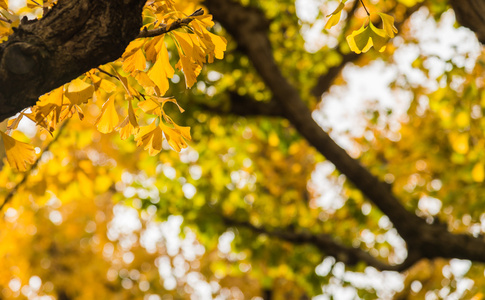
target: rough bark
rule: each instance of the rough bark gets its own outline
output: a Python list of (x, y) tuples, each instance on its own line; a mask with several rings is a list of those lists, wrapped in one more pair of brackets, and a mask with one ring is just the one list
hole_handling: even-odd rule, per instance
[(120, 57), (129, 42), (136, 38), (142, 25), (141, 13), (146, 0), (81, 0), (77, 1), (59, 0), (58, 4), (53, 7), (42, 19), (31, 21), (24, 19), (22, 23), (8, 39), (0, 45), (0, 121), (17, 113), (27, 107), (34, 105), (39, 96), (56, 88), (88, 71), (92, 68), (115, 60)]

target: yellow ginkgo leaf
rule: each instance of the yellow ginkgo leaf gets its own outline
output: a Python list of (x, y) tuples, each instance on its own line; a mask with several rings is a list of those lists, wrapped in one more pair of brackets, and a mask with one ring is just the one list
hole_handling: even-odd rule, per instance
[(485, 172), (484, 168), (485, 168), (484, 164), (479, 162), (480, 163), (475, 164), (474, 168), (472, 170), (472, 174), (471, 172), (472, 178), (475, 182), (483, 182), (485, 179)]
[(199, 74), (201, 70), (201, 66), (193, 62), (190, 57), (185, 56), (181, 55), (179, 61), (176, 65), (177, 68), (183, 71), (186, 85), (187, 88), (190, 88), (197, 80), (196, 78)]
[(69, 100), (71, 104), (70, 107), (74, 105), (79, 105), (87, 102), (92, 96), (94, 92), (94, 87), (91, 85), (80, 79), (75, 79), (69, 83), (67, 88), (65, 92), (65, 95)]
[(183, 137), (181, 132), (180, 131), (173, 128), (171, 128), (162, 124), (159, 125), (162, 129), (169, 144), (174, 150), (178, 152), (187, 147), (187, 144)]
[(114, 130), (116, 126), (117, 126), (119, 122), (119, 117), (115, 105), (115, 96), (113, 95), (108, 98), (108, 100), (103, 104), (102, 108), (101, 113), (98, 117), (95, 123), (99, 132), (103, 133), (108, 133)]
[[(223, 59), (224, 55), (225, 50), (226, 52), (227, 41), (224, 37), (213, 34), (211, 32), (207, 32), (207, 36), (209, 36), (211, 41), (214, 45), (214, 49), (213, 50), (215, 58), (219, 59)], [(213, 58), (210, 58), (208, 62), (211, 63), (213, 62)]]
[(148, 126), (141, 127), (137, 134), (135, 136), (135, 141), (137, 142), (137, 146), (143, 146), (143, 149), (146, 150), (148, 149), (149, 155), (153, 156), (160, 152), (162, 148), (163, 135), (161, 127), (155, 125), (156, 119), (153, 123)]
[(154, 114), (160, 116), (162, 116), (162, 113), (161, 104), (159, 103), (155, 100), (151, 98), (149, 98), (144, 101), (140, 101), (142, 102), (138, 103), (138, 107), (146, 113), (149, 114)]
[(183, 137), (187, 140), (191, 141), (190, 127), (186, 126), (180, 126), (174, 123), (173, 124), (174, 126), (176, 131), (178, 131), (181, 135)]
[(0, 131), (6, 152), (7, 160), (11, 167), (19, 171), (23, 172), (27, 170), (27, 164), (32, 164), (36, 161), (36, 156), (34, 147), (26, 143), (21, 142)]
[(8, 1), (6, 0), (0, 0), (0, 7), (6, 10), (8, 10)]
[(134, 71), (144, 71), (146, 67), (146, 59), (144, 54), (142, 50), (138, 49), (139, 50), (125, 58), (124, 59), (123, 66), (123, 70), (128, 73), (130, 73)]
[(116, 84), (108, 80), (104, 79), (103, 79), (95, 74), (91, 74), (88, 74), (92, 82), (95, 89), (96, 90), (101, 89), (108, 93), (110, 93), (114, 92), (116, 88)]
[(347, 37), (347, 41), (351, 50), (358, 54), (367, 52), (372, 46), (380, 52), (384, 51), (387, 43), (388, 39), (384, 30), (375, 27), (370, 20), (370, 16), (367, 21), (369, 22), (368, 26), (363, 25), (359, 30), (353, 32)]
[(338, 6), (335, 10), (335, 11), (328, 15), (326, 16), (329, 17), (330, 17), (326, 24), (325, 25), (324, 29), (330, 29), (334, 26), (340, 21), (341, 13), (345, 5), (345, 1), (341, 1)]
[(168, 90), (169, 86), (168, 78), (172, 78), (174, 75), (174, 70), (170, 64), (169, 61), (168, 51), (163, 40), (157, 44), (157, 47), (160, 47), (157, 56), (156, 62), (148, 72), (147, 74), (150, 79), (157, 85), (160, 91), (160, 95), (164, 95), (167, 90)]
[(139, 127), (137, 121), (136, 115), (133, 108), (132, 103), (132, 101), (133, 100), (129, 99), (128, 116), (129, 120), (131, 124), (134, 128), (138, 128)]
[(383, 24), (383, 29), (385, 32), (388, 37), (393, 38), (398, 31), (394, 24), (394, 18), (391, 16), (387, 14), (383, 13), (379, 13), (377, 14), (381, 17)]
[(132, 134), (136, 133), (136, 129), (132, 124), (129, 119), (129, 116), (128, 116), (118, 125), (117, 130), (119, 131), (121, 140), (124, 140), (131, 136)]

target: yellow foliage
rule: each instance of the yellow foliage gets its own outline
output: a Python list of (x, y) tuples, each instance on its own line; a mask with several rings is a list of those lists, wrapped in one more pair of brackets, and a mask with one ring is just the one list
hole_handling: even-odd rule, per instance
[(70, 103), (70, 107), (76, 105), (80, 105), (87, 102), (92, 96), (94, 92), (94, 87), (86, 82), (80, 79), (75, 79), (68, 84), (65, 92), (65, 96), (69, 99)]
[(324, 29), (330, 29), (334, 26), (340, 21), (341, 13), (345, 5), (345, 2), (347, 1), (343, 1), (341, 2), (340, 2), (337, 8), (330, 14), (326, 16), (329, 17), (330, 17), (326, 24), (325, 25)]
[(18, 171), (23, 172), (27, 170), (27, 164), (31, 164), (35, 162), (36, 156), (34, 147), (26, 143), (21, 142), (0, 131), (5, 149), (8, 163), (10, 164), (10, 166)]
[(119, 122), (119, 118), (118, 114), (116, 110), (115, 101), (115, 97), (113, 94), (103, 105), (101, 113), (95, 123), (98, 130), (103, 133), (109, 133), (113, 131)]
[(144, 150), (148, 150), (150, 155), (155, 155), (161, 151), (162, 147), (162, 143), (163, 139), (162, 131), (161, 127), (156, 125), (154, 120), (150, 125), (146, 126), (142, 126), (138, 132), (135, 136), (135, 141), (137, 142), (137, 146), (142, 146)]
[(351, 50), (358, 54), (367, 52), (373, 45), (377, 51), (382, 52), (385, 50), (386, 44), (388, 40), (386, 33), (383, 29), (379, 29), (374, 26), (371, 21), (369, 16), (368, 21), (369, 22), (368, 26), (363, 25), (359, 30), (354, 31), (347, 37), (347, 41)]
[(450, 140), (453, 150), (460, 154), (464, 154), (468, 153), (469, 149), (469, 135), (466, 133), (454, 133), (450, 134)]
[(483, 182), (485, 178), (485, 171), (484, 169), (485, 167), (483, 163), (477, 163), (473, 168), (471, 173), (472, 177), (475, 182)]
[(169, 87), (169, 83), (168, 78), (172, 78), (174, 74), (174, 70), (170, 64), (169, 61), (168, 53), (166, 48), (165, 43), (162, 38), (153, 48), (157, 47), (159, 49), (158, 52), (156, 62), (148, 72), (147, 74), (150, 79), (157, 85), (159, 89), (160, 95), (164, 95)]

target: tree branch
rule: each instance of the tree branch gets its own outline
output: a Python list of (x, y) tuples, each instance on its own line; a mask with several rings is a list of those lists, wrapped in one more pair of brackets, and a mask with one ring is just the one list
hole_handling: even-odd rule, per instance
[(256, 233), (263, 234), (283, 240), (298, 245), (309, 244), (315, 246), (325, 254), (333, 257), (338, 261), (342, 262), (349, 266), (354, 266), (360, 262), (364, 262), (370, 266), (380, 270), (404, 271), (415, 263), (415, 261), (407, 260), (403, 263), (398, 265), (390, 265), (378, 259), (366, 252), (358, 248), (349, 247), (337, 242), (328, 234), (312, 234), (308, 232), (302, 231), (297, 232), (290, 229), (277, 229), (269, 230), (263, 227), (257, 227), (246, 221), (237, 221), (227, 217), (223, 217), (224, 222), (229, 226), (242, 227), (247, 228)]
[(146, 26), (138, 35), (137, 38), (142, 38), (153, 37), (157, 36), (162, 35), (176, 29), (182, 28), (183, 26), (187, 26), (192, 20), (193, 22), (194, 17), (203, 15), (204, 11), (200, 8), (193, 12), (192, 14), (185, 18), (179, 19), (170, 24), (163, 24), (159, 26), (161, 27), (151, 30), (147, 30)]
[(30, 20), (24, 19), (8, 40), (0, 45), (0, 117), (0, 121), (13, 115), (25, 108), (35, 104), (39, 96), (46, 93), (79, 76), (95, 67), (118, 59), (123, 53), (127, 45), (139, 35), (139, 30), (142, 24), (142, 10), (146, 0), (126, 0), (122, 1), (100, 0), (59, 0), (57, 4), (42, 18), (38, 20)]
[(254, 67), (271, 90), (275, 98), (281, 106), (290, 122), (313, 146), (329, 160), (351, 181), (388, 216), (403, 237), (411, 237), (419, 234), (410, 224), (424, 223), (424, 221), (415, 215), (408, 212), (391, 193), (389, 186), (385, 183), (381, 182), (356, 160), (349, 156), (344, 149), (337, 145), (321, 127), (313, 120), (311, 112), (299, 96), (299, 92), (286, 80), (274, 59), (267, 33), (267, 21), (263, 13), (257, 10), (245, 7), (233, 1), (213, 0), (205, 0), (206, 4), (214, 16), (234, 38), (253, 63)]
[(301, 99), (298, 90), (290, 84), (282, 74), (274, 59), (267, 33), (268, 29), (268, 22), (262, 12), (252, 8), (244, 7), (240, 4), (230, 0), (206, 0), (205, 3), (213, 15), (234, 38), (240, 49), (244, 51), (267, 86), (272, 92), (276, 101), (280, 104), (288, 119), (300, 133), (304, 137), (342, 173), (369, 199), (389, 218), (398, 232), (407, 243), (409, 256), (408, 260), (413, 262), (422, 257), (429, 258), (441, 257), (446, 258), (462, 258), (476, 261), (485, 262), (485, 243), (482, 239), (463, 234), (454, 234), (448, 231), (446, 227), (439, 224), (428, 224), (422, 219), (407, 211), (392, 193), (390, 187), (385, 183), (380, 181), (355, 159), (349, 156), (346, 151), (336, 144), (322, 128), (313, 120), (311, 112)]

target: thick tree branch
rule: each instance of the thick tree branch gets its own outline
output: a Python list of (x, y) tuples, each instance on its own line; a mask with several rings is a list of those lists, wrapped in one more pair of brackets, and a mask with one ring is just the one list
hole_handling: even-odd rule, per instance
[(332, 256), (338, 261), (342, 262), (349, 266), (354, 266), (360, 262), (364, 262), (373, 267), (379, 270), (403, 271), (410, 267), (415, 261), (406, 260), (404, 263), (397, 265), (390, 265), (377, 259), (366, 252), (358, 248), (349, 247), (337, 242), (329, 234), (314, 234), (303, 231), (298, 232), (288, 229), (274, 229), (270, 230), (263, 227), (257, 227), (248, 222), (242, 221), (238, 221), (225, 217), (224, 216), (224, 221), (228, 226), (245, 227), (256, 233), (263, 234), (296, 244), (297, 245), (309, 244), (316, 247), (327, 255)]
[(264, 81), (284, 111), (286, 116), (296, 129), (322, 154), (330, 161), (389, 218), (408, 245), (409, 261), (415, 261), (421, 257), (432, 258), (439, 257), (450, 258), (455, 257), (485, 262), (485, 242), (481, 239), (462, 234), (451, 234), (446, 227), (438, 224), (427, 224), (424, 220), (409, 212), (403, 207), (392, 193), (388, 185), (380, 181), (356, 160), (351, 157), (329, 137), (329, 136), (312, 118), (311, 112), (306, 106), (300, 97), (298, 90), (290, 84), (282, 74), (274, 59), (267, 33), (268, 23), (263, 13), (255, 9), (245, 7), (233, 1), (223, 0), (206, 0), (205, 3), (214, 16), (234, 38), (240, 49), (245, 52)]
[(25, 108), (35, 104), (39, 96), (56, 88), (97, 66), (113, 61), (119, 58), (128, 44), (138, 36), (142, 22), (141, 13), (146, 0), (80, 0), (76, 1), (60, 0), (41, 20), (24, 20), (6, 42), (0, 44), (0, 117), (0, 121), (15, 114)]
[(349, 156), (346, 151), (336, 144), (329, 136), (312, 118), (311, 112), (301, 99), (298, 92), (286, 79), (281, 72), (273, 57), (270, 43), (267, 34), (267, 21), (260, 11), (242, 6), (233, 1), (213, 0), (206, 0), (205, 3), (214, 16), (234, 38), (252, 61), (253, 65), (272, 92), (275, 98), (282, 107), (287, 117), (299, 132), (321, 153), (329, 160), (344, 174), (370, 199), (388, 216), (402, 235), (408, 237), (418, 234), (413, 227), (407, 224), (423, 224), (423, 220), (405, 210), (404, 208), (391, 193), (389, 186), (381, 182), (356, 160)]

